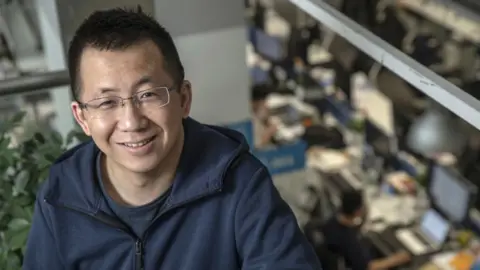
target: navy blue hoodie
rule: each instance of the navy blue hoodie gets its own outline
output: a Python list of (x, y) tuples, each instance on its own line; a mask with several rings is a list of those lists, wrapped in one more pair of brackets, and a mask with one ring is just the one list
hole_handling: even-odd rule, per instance
[(163, 211), (153, 222), (143, 239), (139, 239), (112, 213), (105, 198), (102, 194), (95, 171), (95, 163), (99, 150), (91, 140), (68, 151), (52, 166), (49, 178), (37, 195), (33, 224), (30, 232), (23, 270), (71, 270), (75, 269), (98, 270), (191, 270), (269, 269), (274, 270), (291, 269), (319, 270), (320, 266), (313, 250), (302, 234), (290, 209), (280, 197), (265, 167), (250, 153), (245, 140), (241, 134), (228, 129), (203, 125), (188, 118), (185, 122), (185, 142), (176, 177)]

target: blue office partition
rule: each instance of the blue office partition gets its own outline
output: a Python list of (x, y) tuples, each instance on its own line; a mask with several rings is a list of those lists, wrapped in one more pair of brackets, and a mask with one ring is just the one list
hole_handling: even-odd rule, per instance
[(250, 147), (253, 147), (254, 143), (253, 125), (251, 120), (247, 118), (247, 120), (231, 123), (224, 125), (226, 127), (237, 131), (243, 134), (245, 137)]
[(306, 162), (306, 156), (307, 144), (303, 141), (300, 140), (292, 144), (286, 145), (282, 145), (274, 148), (262, 149), (255, 149), (253, 153), (268, 169), (272, 176), (285, 173), (304, 169)]
[(272, 176), (284, 173), (305, 169), (307, 144), (301, 140), (295, 142), (295, 143), (262, 149), (254, 149), (254, 143), (253, 126), (251, 120), (241, 121), (224, 125), (226, 127), (237, 131), (243, 134), (251, 148), (253, 153), (268, 169)]

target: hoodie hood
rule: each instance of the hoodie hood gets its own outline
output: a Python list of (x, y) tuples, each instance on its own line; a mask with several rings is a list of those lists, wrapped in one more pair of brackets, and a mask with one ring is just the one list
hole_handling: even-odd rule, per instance
[[(249, 152), (249, 147), (245, 138), (241, 133), (227, 128), (204, 125), (188, 117), (184, 122), (185, 140), (170, 198), (170, 204), (175, 205), (212, 193), (222, 188), (229, 168), (241, 155)], [(62, 155), (51, 167), (49, 178), (39, 193), (42, 198), (52, 204), (62, 205), (94, 214), (106, 205), (101, 191), (96, 173), (96, 158), (100, 152), (94, 142), (90, 140), (71, 149)]]

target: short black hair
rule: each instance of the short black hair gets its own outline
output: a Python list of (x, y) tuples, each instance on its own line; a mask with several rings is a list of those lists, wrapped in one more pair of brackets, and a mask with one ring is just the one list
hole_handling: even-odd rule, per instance
[(85, 48), (90, 47), (101, 50), (122, 50), (144, 41), (153, 41), (158, 47), (163, 55), (166, 69), (178, 85), (183, 81), (185, 74), (177, 49), (171, 36), (167, 30), (162, 26), (151, 16), (143, 12), (140, 6), (134, 9), (122, 8), (117, 8), (93, 12), (90, 16), (86, 18), (76, 31), (70, 43), (68, 51), (68, 66), (71, 83), (71, 90), (73, 96), (77, 101), (81, 91), (78, 77), (80, 60)]
[(342, 214), (348, 215), (352, 215), (357, 211), (362, 208), (364, 203), (363, 199), (363, 195), (361, 191), (354, 190), (350, 190), (342, 193), (341, 200), (341, 206), (340, 210)]
[(254, 85), (251, 89), (251, 97), (252, 101), (262, 101), (267, 99), (268, 95), (272, 92), (272, 88), (270, 85), (266, 84), (256, 84), (258, 85)]

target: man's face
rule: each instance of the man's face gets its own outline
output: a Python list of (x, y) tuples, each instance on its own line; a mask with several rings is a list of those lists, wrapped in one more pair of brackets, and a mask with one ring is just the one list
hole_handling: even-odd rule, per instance
[(356, 226), (360, 225), (362, 222), (366, 212), (364, 206), (362, 206), (354, 213), (352, 221), (353, 221), (353, 225)]
[(266, 101), (264, 100), (254, 100), (256, 101), (252, 101), (252, 107), (253, 111), (257, 117), (262, 118), (266, 117), (267, 113), (268, 115), (268, 110), (266, 105)]
[[(175, 82), (164, 68), (164, 60), (162, 54), (153, 42), (147, 41), (135, 45), (123, 50), (98, 50), (94, 48), (86, 48), (81, 58), (79, 69), (79, 80), (81, 87), (80, 101), (85, 104), (94, 99), (114, 96), (124, 98), (129, 98), (139, 92), (158, 87), (167, 87), (174, 90), (169, 91), (169, 103), (162, 107), (149, 106), (146, 110), (144, 105), (138, 107), (130, 100), (125, 100), (124, 105), (107, 114), (100, 117), (91, 108), (81, 109), (77, 102), (72, 103), (73, 114), (85, 133), (91, 137), (109, 160), (133, 172), (143, 173), (151, 171), (161, 163), (176, 144), (183, 131), (182, 119), (188, 116), (191, 103), (191, 91), (189, 82)], [(140, 146), (142, 141), (149, 141), (147, 145)]]

